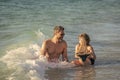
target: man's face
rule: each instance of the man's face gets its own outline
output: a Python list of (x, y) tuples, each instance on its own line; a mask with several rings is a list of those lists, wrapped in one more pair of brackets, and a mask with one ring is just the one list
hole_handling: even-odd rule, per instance
[(57, 38), (61, 40), (62, 40), (65, 34), (64, 31), (59, 31), (57, 34)]

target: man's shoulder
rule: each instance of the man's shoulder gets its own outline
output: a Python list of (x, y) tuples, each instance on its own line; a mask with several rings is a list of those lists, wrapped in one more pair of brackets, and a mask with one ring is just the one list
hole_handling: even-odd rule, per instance
[(52, 40), (50, 39), (46, 39), (48, 40), (44, 40), (43, 43), (48, 43)]
[(67, 46), (67, 42), (64, 40), (62, 40), (61, 44), (66, 47)]
[(64, 40), (62, 40), (62, 43), (66, 44), (68, 43)]
[(51, 41), (51, 39), (47, 39), (47, 40), (44, 41), (47, 42)]

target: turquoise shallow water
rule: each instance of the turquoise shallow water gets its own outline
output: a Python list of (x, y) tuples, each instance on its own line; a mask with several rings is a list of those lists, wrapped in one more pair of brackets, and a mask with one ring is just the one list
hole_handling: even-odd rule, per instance
[[(84, 80), (82, 79), (89, 80), (99, 80), (103, 79), (108, 80), (119, 80), (120, 78), (119, 76), (120, 72), (119, 73), (120, 65), (120, 49), (119, 51), (120, 45), (120, 31), (120, 1), (118, 0), (28, 0), (30, 1), (24, 0), (0, 0), (0, 80), (42, 80), (46, 79), (51, 80)], [(70, 60), (74, 60), (74, 48), (77, 42), (78, 42), (77, 37), (80, 33), (85, 32), (89, 34), (91, 39), (91, 44), (93, 45), (97, 58), (96, 63), (94, 67), (92, 66), (83, 68), (79, 67), (80, 68), (76, 68), (60, 69), (62, 68), (45, 69), (40, 65), (42, 65), (41, 60), (39, 64), (38, 64), (36, 60), (30, 61), (29, 62), (29, 58), (34, 56), (38, 54), (39, 53), (39, 49), (43, 40), (52, 37), (53, 27), (56, 25), (61, 25), (65, 27), (65, 35), (64, 39), (67, 41), (68, 45), (68, 56)], [(53, 65), (56, 66), (56, 64)]]

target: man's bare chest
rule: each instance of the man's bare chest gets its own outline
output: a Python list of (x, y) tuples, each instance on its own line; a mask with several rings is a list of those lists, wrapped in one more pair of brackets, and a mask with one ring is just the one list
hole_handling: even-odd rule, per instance
[(51, 53), (62, 53), (64, 48), (65, 47), (61, 44), (49, 44), (48, 47), (48, 52)]

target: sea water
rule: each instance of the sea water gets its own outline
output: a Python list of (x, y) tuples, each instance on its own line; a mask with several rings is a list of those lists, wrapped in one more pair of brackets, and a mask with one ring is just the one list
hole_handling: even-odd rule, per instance
[[(102, 80), (120, 80), (120, 70), (120, 34), (120, 0), (0, 0), (0, 80)], [(53, 29), (55, 25), (60, 25), (64, 27), (65, 29), (65, 33), (64, 40), (66, 40), (68, 45), (68, 55), (69, 61), (75, 60), (74, 59), (74, 54), (75, 46), (78, 42), (78, 35), (82, 33), (88, 33), (91, 39), (91, 42), (90, 42), (94, 49), (97, 58), (94, 66), (76, 67), (72, 67), (74, 66), (69, 63), (64, 62), (54, 63), (48, 63), (44, 57), (42, 56), (38, 57), (40, 53), (40, 49), (41, 45), (44, 40), (52, 37), (53, 35)]]

